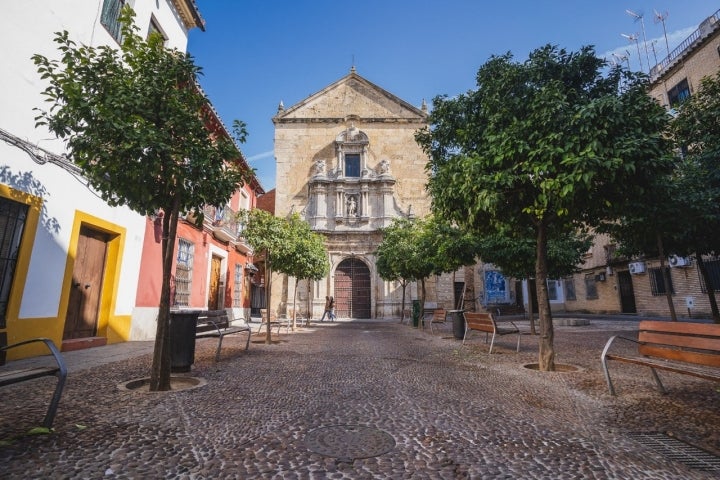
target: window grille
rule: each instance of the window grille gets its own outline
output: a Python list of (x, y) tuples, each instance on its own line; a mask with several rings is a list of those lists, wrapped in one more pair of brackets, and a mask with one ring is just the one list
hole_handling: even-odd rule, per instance
[(232, 303), (233, 307), (241, 307), (242, 305), (241, 299), (242, 289), (242, 276), (243, 268), (241, 264), (236, 263), (235, 266), (234, 278), (233, 295), (233, 299)]
[(21, 242), (28, 209), (27, 205), (0, 197), (0, 328), (6, 328), (6, 312), (15, 271), (19, 249)]
[(566, 300), (576, 300), (576, 294), (574, 282), (574, 277), (569, 277), (564, 279), (563, 280), (564, 288), (565, 292), (565, 296)]
[(125, 0), (104, 0), (101, 18), (101, 23), (108, 31), (115, 40), (120, 44), (122, 39), (121, 34), (121, 26), (119, 22), (119, 19), (122, 8), (125, 4)]
[[(720, 260), (713, 260), (709, 261), (705, 261), (704, 264), (708, 274), (712, 291), (716, 292), (720, 291)], [(702, 275), (698, 268), (698, 274), (700, 279), (701, 287), (703, 293), (708, 293), (708, 288)]]
[(596, 282), (594, 274), (590, 274), (585, 276), (586, 296), (586, 300), (598, 299), (598, 295)]
[[(652, 296), (656, 296), (665, 295), (667, 292), (664, 279), (661, 268), (651, 268), (648, 273), (650, 279)], [(671, 294), (675, 293), (673, 286), (669, 267), (665, 267), (665, 269), (668, 273), (669, 281), (670, 285), (669, 285)]]
[(194, 245), (190, 242), (181, 238), (179, 241), (175, 280), (175, 297), (174, 306), (189, 306), (189, 302), (192, 283), (192, 276), (194, 253)]

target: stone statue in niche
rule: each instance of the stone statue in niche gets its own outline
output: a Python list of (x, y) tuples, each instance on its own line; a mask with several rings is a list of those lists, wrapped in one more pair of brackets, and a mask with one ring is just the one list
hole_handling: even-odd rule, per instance
[(355, 217), (358, 215), (357, 208), (357, 201), (355, 197), (356, 196), (349, 196), (346, 202), (347, 208), (347, 216), (351, 217)]
[(390, 173), (390, 163), (387, 159), (383, 159), (380, 163), (378, 169), (379, 174), (381, 175)]
[(324, 175), (325, 173), (326, 168), (326, 164), (325, 160), (320, 159), (322, 160), (317, 160), (315, 163), (315, 175)]

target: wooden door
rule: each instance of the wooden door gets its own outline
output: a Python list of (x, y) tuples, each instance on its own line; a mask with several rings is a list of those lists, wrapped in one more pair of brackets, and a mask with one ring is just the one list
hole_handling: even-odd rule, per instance
[(335, 308), (337, 317), (344, 318), (371, 318), (371, 288), (370, 273), (369, 269), (365, 263), (358, 259), (351, 258), (342, 261), (338, 266), (335, 273), (334, 289), (335, 297)]
[(218, 310), (223, 307), (220, 303), (221, 283), (221, 266), (222, 260), (220, 257), (213, 255), (211, 259), (209, 292), (208, 303), (208, 310)]
[(627, 269), (623, 271), (618, 271), (617, 276), (618, 286), (620, 293), (621, 313), (637, 313), (631, 275)]
[(64, 328), (63, 339), (82, 338), (96, 336), (97, 326), (107, 250), (107, 244), (110, 238), (108, 234), (83, 226), (80, 230), (75, 260), (73, 268), (72, 281)]

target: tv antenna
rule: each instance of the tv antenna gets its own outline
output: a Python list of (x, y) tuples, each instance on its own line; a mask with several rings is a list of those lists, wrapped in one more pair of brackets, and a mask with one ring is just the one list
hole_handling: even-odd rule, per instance
[(638, 39), (638, 35), (636, 34), (620, 34), (630, 42), (635, 42), (637, 49), (638, 57), (640, 65), (640, 70), (644, 70), (644, 68), (641, 56)]
[(627, 67), (629, 71), (630, 70), (629, 57), (629, 55), (620, 55), (613, 52), (612, 55), (615, 60), (616, 64), (622, 65), (624, 61), (625, 62), (627, 63)]
[(650, 65), (649, 54), (647, 44), (646, 34), (644, 24), (643, 12), (637, 13), (626, 8), (626, 13), (635, 19), (636, 23), (639, 19), (641, 26), (643, 36), (644, 48), (646, 53), (646, 57), (648, 66), (648, 70), (650, 69)]
[(662, 23), (663, 31), (666, 44), (667, 56), (669, 57), (670, 54), (669, 49), (669, 45), (666, 30), (666, 26), (665, 21), (669, 15), (667, 11), (660, 13), (654, 10), (654, 23)]

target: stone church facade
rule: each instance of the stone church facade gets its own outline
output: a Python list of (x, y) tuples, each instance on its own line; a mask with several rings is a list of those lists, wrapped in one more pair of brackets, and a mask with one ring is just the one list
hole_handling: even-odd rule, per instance
[[(393, 95), (359, 75), (353, 68), (349, 74), (293, 106), (285, 109), (281, 104), (273, 121), (275, 128), (276, 185), (275, 214), (281, 218), (297, 211), (313, 230), (325, 236), (331, 271), (324, 280), (298, 284), (297, 311), (305, 315), (310, 308), (313, 318), (321, 317), (326, 295), (336, 299), (336, 313), (339, 318), (391, 318), (400, 315), (401, 290), (398, 283), (383, 281), (377, 274), (374, 253), (382, 239), (380, 229), (389, 226), (393, 219), (428, 215), (431, 201), (425, 189), (427, 157), (414, 139), (415, 133), (427, 125), (427, 109), (424, 103), (419, 109)], [(273, 279), (271, 312), (282, 315), (291, 304), (296, 280), (277, 274)]]

